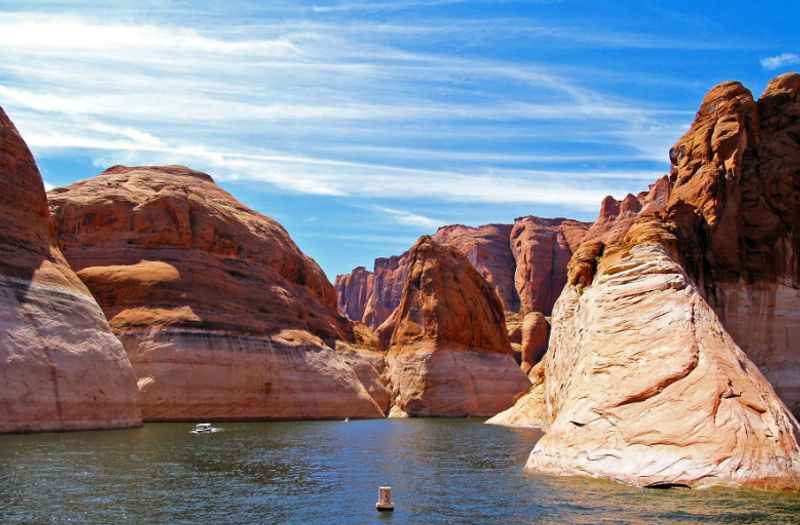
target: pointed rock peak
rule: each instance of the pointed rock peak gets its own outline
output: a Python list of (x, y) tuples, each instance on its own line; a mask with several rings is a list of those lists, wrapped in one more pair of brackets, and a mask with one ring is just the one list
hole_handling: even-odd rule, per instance
[(599, 217), (598, 220), (606, 219), (610, 218), (615, 217), (620, 213), (620, 202), (615, 199), (614, 197), (609, 195), (604, 198), (601, 204)]
[(632, 194), (629, 193), (623, 200), (620, 206), (620, 213), (637, 213), (642, 209), (642, 205), (638, 198)]
[(193, 177), (214, 184), (216, 183), (209, 174), (179, 165), (149, 166), (135, 166), (131, 167), (122, 165), (115, 165), (105, 170), (101, 175), (137, 173), (145, 174), (149, 172), (179, 176)]
[(436, 243), (430, 236), (422, 236), (409, 252), (412, 262), (405, 284), (401, 301), (390, 320), (393, 324), (391, 346), (400, 346), (428, 342), (440, 346), (445, 345), (501, 353), (511, 353), (502, 305), (491, 285), (473, 268), (468, 259), (454, 248)]
[(800, 75), (796, 72), (788, 72), (774, 78), (769, 82), (762, 95), (762, 98), (782, 93), (786, 93), (795, 94), (800, 93)]

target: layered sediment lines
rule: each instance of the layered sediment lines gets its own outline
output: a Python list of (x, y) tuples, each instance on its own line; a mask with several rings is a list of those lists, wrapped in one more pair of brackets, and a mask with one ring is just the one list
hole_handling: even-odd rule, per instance
[[(383, 417), (389, 393), (380, 381), (380, 360), (358, 356), (381, 355), (361, 343), (353, 325), (337, 314), (335, 291), (315, 262), (303, 254), (278, 223), (243, 206), (215, 184), (209, 175), (178, 166), (146, 167), (113, 167), (96, 177), (50, 193), (53, 227), (65, 256), (100, 303), (115, 333), (121, 339), (136, 371), (142, 415), (148, 420)], [(341, 346), (358, 351), (336, 349)]]
[(68, 265), (50, 238), (48, 220), (49, 214), (44, 186), (33, 157), (11, 121), (0, 108), (0, 432), (57, 431), (132, 427), (141, 424), (134, 373), (121, 344), (112, 333), (101, 310), (90, 293)]
[(665, 200), (631, 215), (631, 219), (592, 238), (591, 234), (573, 255), (568, 268), (568, 282), (554, 308), (550, 346), (543, 362), (547, 433), (534, 448), (527, 465), (531, 469), (558, 474), (599, 476), (646, 486), (731, 484), (770, 488), (800, 488), (800, 427), (782, 399), (796, 407), (797, 356), (788, 339), (796, 327), (798, 258), (797, 234), (800, 179), (799, 107), (800, 76), (793, 74), (775, 78), (757, 103), (742, 84), (727, 81), (708, 92), (691, 128), (670, 151), (672, 166)]
[(388, 349), (386, 360), (392, 387), (392, 413), (416, 416), (437, 416), (490, 415), (509, 407), (517, 396), (526, 391), (531, 384), (515, 363), (506, 331), (502, 305), (493, 288), (458, 250), (439, 244), (429, 237), (422, 237), (407, 254), (409, 261), (408, 272), (400, 304), (378, 330), (378, 335)]

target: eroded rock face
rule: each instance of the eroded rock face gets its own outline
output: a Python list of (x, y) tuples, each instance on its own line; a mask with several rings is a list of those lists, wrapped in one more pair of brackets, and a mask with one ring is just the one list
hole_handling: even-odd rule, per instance
[(523, 372), (527, 374), (543, 357), (548, 347), (548, 343), (550, 332), (550, 325), (546, 317), (539, 312), (530, 312), (525, 317), (523, 321), (522, 332), (521, 355), (521, 365)]
[(454, 248), (465, 255), (475, 269), (493, 286), (499, 297), (503, 306), (504, 310), (514, 312), (519, 311), (520, 303), (514, 280), (515, 260), (509, 242), (512, 226), (504, 224), (490, 224), (477, 227), (472, 227), (461, 225), (446, 226), (439, 228), (433, 236), (434, 241)]
[(563, 219), (543, 219), (531, 216), (516, 219), (510, 237), (510, 244), (515, 262), (515, 285), (520, 298), (521, 311), (525, 313), (530, 312), (541, 312), (548, 316), (567, 279), (566, 268), (572, 254), (584, 238), (588, 225), (575, 221)]
[(490, 418), (484, 423), (488, 424), (515, 428), (544, 429), (547, 424), (547, 414), (545, 397), (544, 368), (544, 363), (540, 362), (529, 371), (528, 376), (532, 384), (527, 392), (518, 398), (512, 406)]
[[(554, 309), (550, 349), (544, 360), (547, 432), (529, 457), (528, 468), (559, 474), (600, 476), (640, 485), (743, 485), (772, 488), (800, 488), (800, 449), (796, 440), (800, 427), (778, 395), (792, 403), (791, 373), (775, 373), (772, 363), (793, 371), (797, 357), (783, 337), (796, 328), (792, 291), (797, 294), (797, 223), (800, 143), (792, 138), (798, 128), (797, 75), (775, 79), (757, 104), (741, 83), (722, 83), (707, 93), (693, 126), (669, 152), (673, 165), (666, 203), (638, 213), (629, 225), (599, 239), (589, 239), (577, 251), (569, 264), (569, 280)], [(775, 378), (775, 390), (766, 377)], [(766, 378), (756, 365), (764, 366)]]
[(373, 283), (372, 292), (365, 307), (363, 322), (372, 328), (376, 328), (385, 322), (399, 304), (409, 268), (408, 261), (408, 251), (402, 255), (376, 259), (374, 263)]
[(421, 238), (408, 253), (410, 265), (400, 305), (379, 329), (378, 334), (388, 347), (387, 359), (388, 371), (393, 387), (394, 406), (411, 416), (432, 416), (491, 415), (510, 406), (517, 395), (527, 390), (530, 383), (515, 363), (506, 331), (502, 306), (494, 290), (461, 253), (450, 247), (440, 245), (427, 236)]
[[(490, 224), (477, 227), (454, 225), (441, 227), (432, 237), (437, 243), (453, 247), (466, 256), (475, 269), (493, 286), (507, 313), (539, 311), (549, 315), (553, 304), (566, 280), (566, 267), (571, 255), (586, 234), (589, 224), (567, 219), (543, 219), (530, 216), (516, 219), (514, 225)], [(409, 267), (407, 252), (399, 256), (376, 259), (370, 292), (361, 320), (375, 329), (385, 321), (399, 304)], [(359, 267), (349, 274), (338, 278), (337, 290), (340, 312), (357, 314), (361, 309), (363, 287), (350, 284), (362, 281), (363, 270)]]
[(373, 281), (373, 274), (362, 267), (356, 267), (351, 273), (336, 276), (335, 287), (337, 295), (337, 306), (339, 310), (350, 319), (354, 321), (361, 321), (364, 315), (368, 300), (372, 293)]
[(11, 121), (0, 108), (0, 377), (0, 432), (19, 432), (121, 428), (141, 425), (134, 372), (121, 344), (112, 333), (101, 310), (90, 293), (68, 265), (49, 235), (47, 200), (42, 180), (33, 157)]
[(142, 411), (147, 420), (381, 417), (387, 407), (388, 393), (379, 383), (383, 362), (361, 357), (360, 351), (337, 351), (336, 346), (360, 347), (353, 325), (336, 313), (336, 292), (316, 263), (301, 252), (280, 224), (243, 206), (215, 184), (209, 175), (178, 166), (148, 167), (113, 167), (96, 177), (50, 193), (53, 225), (63, 252), (99, 302), (130, 357), (137, 374)]

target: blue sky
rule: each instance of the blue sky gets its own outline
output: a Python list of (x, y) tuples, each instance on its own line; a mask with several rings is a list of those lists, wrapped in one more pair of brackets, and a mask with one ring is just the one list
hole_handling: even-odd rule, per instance
[(33, 150), (48, 186), (59, 186), (94, 175), (112, 164), (180, 163), (208, 172), (241, 201), (283, 223), (303, 250), (318, 261), (331, 278), (360, 264), (371, 268), (374, 257), (400, 253), (419, 236), (443, 224), (505, 222), (526, 214), (594, 219), (601, 197), (639, 191), (668, 168), (666, 152), (688, 126), (706, 89), (723, 80), (740, 79), (758, 95), (772, 76), (800, 67), (800, 42), (797, 31), (800, 8), (793, 2), (568, 1), (348, 0), (303, 2), (30, 2), (0, 1), (0, 101)]

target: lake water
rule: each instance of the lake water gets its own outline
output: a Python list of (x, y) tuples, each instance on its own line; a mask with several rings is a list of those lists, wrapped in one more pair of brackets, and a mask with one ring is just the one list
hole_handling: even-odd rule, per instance
[[(335, 422), (226, 423), (223, 432), (207, 435), (191, 435), (189, 424), (149, 424), (140, 429), (122, 431), (0, 436), (0, 524), (32, 523), (147, 524), (165, 523), (442, 524), (446, 523), (517, 524), (638, 523), (645, 524), (800, 523), (800, 496), (736, 490), (697, 491), (637, 489), (606, 482), (525, 474), (522, 467), (539, 433), (483, 425), (479, 419), (414, 419)], [(378, 485), (391, 484), (396, 507), (395, 513), (379, 513), (374, 509)]]

